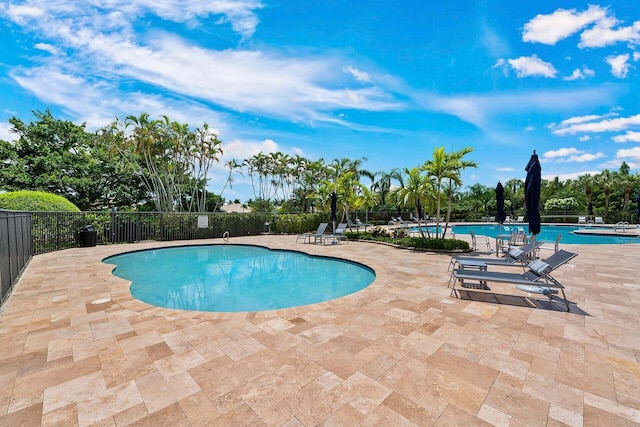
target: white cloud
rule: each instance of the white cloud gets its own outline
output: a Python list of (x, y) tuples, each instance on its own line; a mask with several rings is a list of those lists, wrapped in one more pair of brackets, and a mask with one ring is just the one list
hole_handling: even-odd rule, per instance
[(633, 52), (633, 60), (635, 61), (639, 61), (640, 59), (640, 52)]
[(480, 95), (453, 96), (447, 97), (415, 92), (412, 99), (421, 107), (434, 111), (445, 112), (482, 128), (487, 128), (489, 118), (504, 114), (510, 114), (516, 112), (525, 112), (529, 114), (533, 111), (551, 111), (559, 113), (564, 113), (578, 108), (582, 109), (586, 105), (609, 105), (614, 102), (614, 94), (612, 87), (593, 87), (586, 89), (560, 91), (556, 90), (539, 90), (504, 93), (497, 92), (492, 94)]
[(578, 69), (575, 69), (570, 76), (567, 76), (562, 79), (566, 81), (571, 81), (575, 80), (584, 79), (588, 77), (593, 77), (595, 74), (595, 72), (585, 66), (582, 70)]
[(561, 148), (561, 149), (553, 151), (548, 151), (542, 154), (543, 158), (548, 159), (552, 159), (560, 157), (565, 157), (571, 155), (573, 155), (580, 152), (575, 148)]
[(535, 130), (534, 126), (530, 126), (532, 125), (525, 127), (525, 131), (530, 132)]
[(618, 143), (633, 142), (640, 142), (640, 132), (634, 131), (628, 131), (624, 134), (615, 136), (612, 138), (614, 142)]
[(371, 76), (366, 72), (359, 70), (358, 69), (351, 66), (349, 66), (344, 68), (343, 67), (343, 71), (351, 75), (357, 80), (361, 82), (370, 82), (371, 80)]
[(568, 10), (559, 9), (551, 14), (545, 15), (539, 14), (528, 22), (524, 27), (522, 38), (524, 42), (536, 42), (554, 46), (558, 41), (568, 37), (577, 32), (588, 25), (603, 19), (606, 17), (606, 9), (603, 9), (598, 6), (590, 5), (587, 11), (578, 13), (575, 9)]
[(602, 171), (598, 170), (597, 171), (591, 170), (593, 171), (585, 171), (569, 173), (558, 174), (552, 173), (542, 175), (542, 178), (546, 180), (553, 180), (556, 176), (562, 181), (571, 180), (575, 180), (581, 176), (588, 175), (597, 175)]
[(495, 169), (497, 170), (495, 171), (502, 172), (511, 172), (515, 170), (513, 167), (499, 167)]
[(623, 160), (632, 168), (640, 168), (640, 146), (638, 146), (628, 149), (621, 149), (616, 152), (616, 160), (619, 166)]
[(592, 138), (588, 135), (584, 135), (580, 137), (579, 136), (579, 141), (584, 142), (588, 141)]
[(18, 135), (17, 134), (10, 131), (12, 127), (8, 122), (0, 122), (0, 140), (8, 141), (12, 141), (17, 140)]
[(622, 54), (620, 55), (614, 55), (606, 57), (606, 61), (611, 67), (611, 71), (614, 76), (618, 78), (622, 79), (626, 78), (630, 67), (629, 60), (629, 54)]
[(574, 162), (581, 163), (591, 161), (604, 157), (604, 153), (599, 152), (595, 154), (588, 153), (583, 150), (579, 150), (573, 147), (569, 148), (562, 148), (558, 150), (551, 150), (543, 153), (543, 157), (546, 161), (553, 162)]
[(6, 10), (7, 15), (15, 22), (21, 25), (31, 19), (39, 18), (45, 15), (45, 10), (40, 7), (36, 6), (24, 5), (16, 5), (11, 2)]
[(535, 55), (528, 57), (523, 56), (516, 59), (511, 59), (507, 60), (516, 73), (519, 78), (531, 76), (541, 76), (549, 78), (554, 78), (557, 72), (553, 66), (549, 63), (545, 62)]
[[(198, 126), (205, 122), (218, 128), (217, 133), (223, 133), (228, 129), (225, 124), (228, 120), (226, 116), (196, 103), (164, 98), (158, 95), (150, 95), (138, 92), (130, 93), (126, 96), (119, 96), (115, 86), (105, 82), (95, 83), (82, 78), (66, 74), (61, 70), (50, 68), (35, 68), (12, 76), (20, 86), (33, 93), (46, 104), (58, 105), (74, 118), (82, 122), (86, 122), (88, 129), (95, 130), (109, 123), (117, 117), (121, 119), (130, 114), (136, 115), (143, 112), (147, 112), (153, 117), (165, 114), (173, 120)], [(81, 98), (76, 95), (82, 93)]]
[(578, 46), (582, 48), (585, 47), (603, 47), (615, 44), (619, 42), (637, 43), (640, 42), (640, 21), (634, 22), (632, 26), (623, 27), (616, 29), (613, 28), (621, 22), (616, 19), (611, 17), (600, 20), (593, 28), (585, 30), (581, 35), (581, 40)]
[(60, 54), (60, 50), (54, 46), (50, 44), (46, 43), (38, 43), (34, 45), (34, 48), (48, 52), (53, 55), (58, 55)]
[[(557, 135), (564, 135), (580, 133), (597, 132), (595, 133), (619, 131), (630, 128), (628, 127), (640, 126), (640, 114), (629, 117), (623, 117), (611, 119), (605, 119), (597, 121), (590, 121), (571, 122), (570, 119), (564, 122), (556, 129), (552, 132)], [(587, 117), (594, 117), (594, 120), (599, 119), (601, 116), (584, 116)]]

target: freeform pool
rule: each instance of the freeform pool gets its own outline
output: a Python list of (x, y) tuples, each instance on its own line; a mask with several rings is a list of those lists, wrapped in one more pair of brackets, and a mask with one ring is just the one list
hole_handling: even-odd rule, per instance
[(175, 247), (131, 252), (106, 258), (103, 262), (116, 265), (112, 272), (116, 276), (132, 281), (130, 292), (135, 298), (152, 305), (175, 309), (220, 312), (236, 312), (274, 310), (311, 304), (330, 300), (354, 293), (369, 286), (375, 280), (375, 272), (364, 265), (334, 258), (311, 256), (297, 251), (272, 250), (261, 246), (225, 244), (221, 245), (202, 245)]
[[(640, 239), (637, 235), (621, 236), (586, 234), (577, 234), (573, 232), (577, 230), (602, 229), (604, 227), (575, 226), (557, 225), (548, 225), (542, 224), (541, 231), (537, 236), (537, 241), (548, 242), (554, 242), (558, 234), (562, 234), (561, 244), (610, 244), (633, 243), (640, 243)], [(473, 230), (475, 234), (487, 236), (492, 238), (500, 234), (507, 234), (512, 230), (522, 228), (528, 235), (528, 225), (526, 224), (512, 224), (504, 225), (500, 228), (499, 224), (491, 225), (482, 224), (474, 225), (453, 225), (452, 229), (455, 234), (469, 234), (469, 230)]]

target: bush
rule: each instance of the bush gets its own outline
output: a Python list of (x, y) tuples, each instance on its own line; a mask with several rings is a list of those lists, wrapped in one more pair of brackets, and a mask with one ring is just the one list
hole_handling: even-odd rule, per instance
[(551, 198), (546, 201), (544, 207), (545, 211), (562, 210), (574, 210), (579, 208), (579, 204), (574, 197), (570, 197), (566, 198)]
[(29, 191), (25, 190), (0, 194), (0, 209), (23, 211), (45, 211), (52, 212), (65, 211), (80, 212), (79, 208), (65, 198), (57, 195), (43, 192)]
[(370, 233), (360, 232), (349, 232), (345, 233), (349, 240), (364, 240), (377, 241), (389, 243), (404, 247), (408, 247), (431, 250), (458, 251), (469, 251), (469, 243), (463, 240), (451, 239), (424, 238), (422, 237), (393, 237), (384, 231), (381, 232), (375, 229)]

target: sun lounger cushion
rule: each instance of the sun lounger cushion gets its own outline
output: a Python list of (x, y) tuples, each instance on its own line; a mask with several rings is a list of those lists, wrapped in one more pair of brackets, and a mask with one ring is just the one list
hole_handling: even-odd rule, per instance
[(513, 248), (509, 250), (508, 255), (513, 258), (515, 259), (519, 259), (525, 255), (524, 251), (518, 248)]
[(540, 260), (533, 260), (528, 266), (532, 271), (541, 276), (543, 276), (551, 272), (553, 269), (550, 265)]

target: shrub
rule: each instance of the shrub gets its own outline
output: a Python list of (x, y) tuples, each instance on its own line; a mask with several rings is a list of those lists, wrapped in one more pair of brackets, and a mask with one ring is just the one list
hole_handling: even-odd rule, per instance
[(551, 198), (546, 201), (544, 207), (545, 211), (562, 210), (574, 210), (579, 208), (579, 204), (574, 197), (570, 197), (566, 198)]
[(14, 210), (19, 211), (46, 211), (50, 212), (65, 211), (80, 212), (79, 208), (65, 198), (64, 197), (49, 193), (25, 190), (0, 194), (0, 209)]

